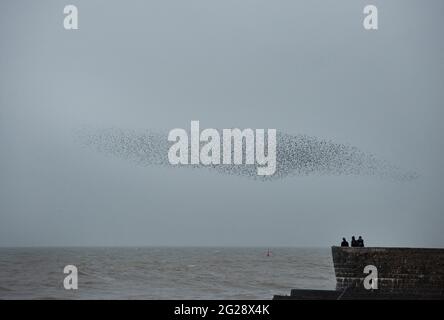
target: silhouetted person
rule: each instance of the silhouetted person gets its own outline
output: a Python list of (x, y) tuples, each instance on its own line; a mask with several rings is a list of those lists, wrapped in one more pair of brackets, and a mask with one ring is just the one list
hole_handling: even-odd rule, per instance
[(341, 247), (349, 247), (349, 243), (347, 242), (345, 238), (342, 238)]
[(364, 247), (364, 241), (361, 236), (359, 236), (357, 242), (357, 246), (360, 247)]
[(352, 236), (351, 245), (351, 247), (357, 247), (358, 245), (358, 243), (356, 239), (355, 240), (355, 236)]

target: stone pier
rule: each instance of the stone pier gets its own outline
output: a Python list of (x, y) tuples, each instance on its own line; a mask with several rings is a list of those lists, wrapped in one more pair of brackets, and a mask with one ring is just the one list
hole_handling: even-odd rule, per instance
[[(336, 290), (306, 290), (292, 289), (290, 296), (274, 296), (274, 299), (396, 299), (444, 299), (444, 249), (432, 248), (416, 248), (354, 247), (342, 247), (332, 246), (332, 255), (336, 278)], [(377, 271), (377, 289), (365, 289), (364, 280), (370, 273), (364, 273), (365, 266), (375, 266)]]

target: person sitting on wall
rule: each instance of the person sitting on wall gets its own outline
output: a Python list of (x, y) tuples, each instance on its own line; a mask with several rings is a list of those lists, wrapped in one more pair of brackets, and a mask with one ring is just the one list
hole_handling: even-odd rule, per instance
[(351, 247), (357, 247), (358, 245), (358, 243), (356, 239), (355, 240), (355, 236), (352, 236), (351, 245)]
[(361, 236), (359, 236), (357, 242), (357, 246), (360, 247), (364, 247), (364, 241)]
[(347, 242), (345, 238), (342, 238), (341, 247), (349, 247), (349, 243)]

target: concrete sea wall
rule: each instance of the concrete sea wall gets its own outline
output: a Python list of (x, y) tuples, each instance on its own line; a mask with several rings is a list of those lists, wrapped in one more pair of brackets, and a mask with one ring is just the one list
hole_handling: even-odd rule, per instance
[(378, 293), (383, 294), (390, 294), (439, 295), (444, 295), (444, 249), (422, 248), (386, 248), (372, 247), (362, 248), (340, 247), (332, 247), (332, 253), (337, 283), (336, 288), (339, 291), (361, 291), (365, 290), (363, 282), (365, 277), (369, 274), (364, 273), (365, 266), (372, 265), (377, 268), (378, 276)]

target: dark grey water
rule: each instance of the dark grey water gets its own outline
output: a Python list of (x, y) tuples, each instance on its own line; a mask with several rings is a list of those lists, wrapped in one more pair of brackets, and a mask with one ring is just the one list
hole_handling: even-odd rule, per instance
[[(274, 294), (289, 294), (291, 288), (334, 289), (335, 281), (330, 249), (294, 248), (271, 248), (271, 256), (266, 256), (267, 248), (200, 248), (132, 247), (130, 248), (0, 248), (0, 299), (202, 299), (271, 299)], [(63, 286), (63, 267), (69, 264), (75, 265), (78, 269), (79, 275), (78, 290), (65, 290)]]

